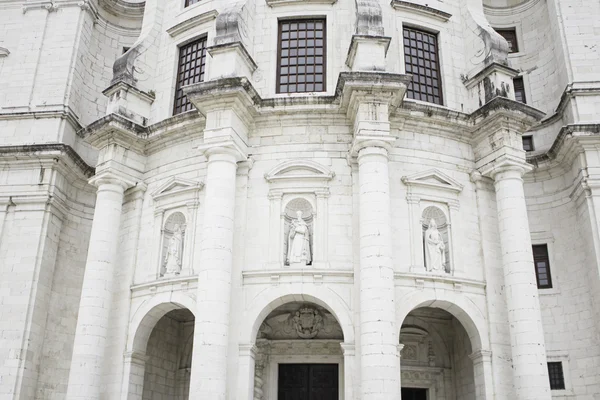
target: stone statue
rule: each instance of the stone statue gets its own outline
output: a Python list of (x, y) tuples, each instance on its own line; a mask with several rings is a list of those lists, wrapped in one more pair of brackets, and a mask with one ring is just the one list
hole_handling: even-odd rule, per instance
[(305, 265), (310, 264), (311, 260), (311, 256), (309, 228), (307, 224), (302, 217), (302, 211), (296, 211), (297, 218), (291, 222), (288, 236), (287, 253), (286, 261), (290, 265), (299, 263)]
[(164, 262), (165, 264), (165, 275), (178, 275), (181, 271), (181, 263), (183, 244), (183, 236), (181, 228), (179, 224), (176, 224), (174, 228), (174, 232), (171, 238), (170, 238)]
[(445, 253), (445, 246), (443, 238), (437, 228), (437, 225), (434, 219), (431, 219), (428, 228), (425, 233), (424, 237), (425, 251), (425, 261), (426, 269), (430, 271), (445, 271), (446, 258)]

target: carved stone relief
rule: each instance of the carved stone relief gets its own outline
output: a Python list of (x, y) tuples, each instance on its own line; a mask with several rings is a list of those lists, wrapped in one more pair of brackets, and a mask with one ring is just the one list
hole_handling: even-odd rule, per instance
[(271, 340), (308, 339), (336, 339), (343, 340), (343, 332), (336, 319), (333, 315), (323, 308), (310, 305), (296, 305), (294, 309), (285, 309), (280, 312), (275, 311), (267, 317), (259, 329), (258, 337)]

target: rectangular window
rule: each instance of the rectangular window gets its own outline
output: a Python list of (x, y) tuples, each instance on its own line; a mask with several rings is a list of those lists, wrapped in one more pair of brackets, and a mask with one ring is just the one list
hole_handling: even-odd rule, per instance
[(413, 75), (413, 80), (409, 85), (407, 92), (407, 98), (425, 101), (437, 104), (443, 104), (437, 40), (437, 35), (416, 29), (404, 27), (403, 31), (404, 49), (404, 54), (406, 73)]
[(303, 19), (299, 20), (283, 20), (279, 22), (277, 80), (277, 93), (292, 93), (321, 92), (325, 91), (326, 53), (325, 39), (326, 33), (324, 19)]
[(185, 7), (187, 7), (200, 2), (200, 0), (185, 0)]
[(552, 288), (552, 284), (549, 261), (548, 248), (546, 244), (539, 245), (532, 245), (535, 270), (536, 274), (538, 289), (547, 289)]
[(507, 40), (509, 47), (509, 53), (515, 53), (519, 51), (518, 46), (516, 30), (515, 28), (508, 28), (506, 29), (495, 29), (497, 33), (499, 33), (503, 38)]
[(524, 84), (523, 77), (515, 77), (514, 79), (513, 77), (513, 82), (515, 94), (515, 100), (522, 103), (526, 104), (526, 100)]
[(550, 386), (551, 390), (565, 390), (565, 382), (563, 370), (562, 362), (547, 362), (550, 382)]
[(523, 150), (525, 150), (527, 152), (534, 151), (533, 138), (532, 136), (523, 136), (522, 138)]
[(174, 107), (174, 115), (187, 111), (192, 110), (194, 107), (184, 94), (182, 88), (184, 86), (204, 81), (206, 54), (206, 47), (207, 39), (205, 37), (180, 47), (178, 68)]

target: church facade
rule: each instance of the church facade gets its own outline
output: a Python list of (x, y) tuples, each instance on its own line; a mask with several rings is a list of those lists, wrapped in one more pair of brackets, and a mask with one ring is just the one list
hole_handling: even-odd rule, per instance
[(0, 399), (133, 400), (499, 400), (600, 399), (600, 3), (575, 0), (240, 0), (0, 0)]

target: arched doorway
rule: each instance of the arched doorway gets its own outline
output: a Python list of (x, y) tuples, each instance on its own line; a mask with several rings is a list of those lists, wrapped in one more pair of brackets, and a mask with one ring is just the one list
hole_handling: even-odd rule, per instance
[(453, 315), (444, 309), (431, 307), (420, 307), (411, 311), (403, 321), (400, 333), (402, 400), (478, 400), (486, 397), (478, 397), (478, 390), (475, 380), (475, 362), (473, 348), (470, 337), (462, 323)]
[(156, 324), (150, 335), (147, 346), (142, 400), (157, 400), (168, 399), (187, 400), (189, 396), (191, 365), (195, 317), (188, 309), (178, 309), (166, 313)]
[(170, 302), (161, 295), (155, 296), (143, 304), (133, 316), (124, 361), (124, 376), (122, 390), (123, 398), (129, 400), (149, 400), (166, 399), (187, 400), (189, 396), (195, 319), (195, 302), (187, 296), (178, 294), (170, 294)]
[(344, 399), (344, 356), (341, 344), (344, 340), (342, 328), (334, 315), (326, 308), (315, 303), (302, 301), (293, 301), (278, 306), (268, 313), (261, 322), (255, 341), (256, 349), (254, 375), (254, 400), (276, 399), (281, 400), (337, 400)]

